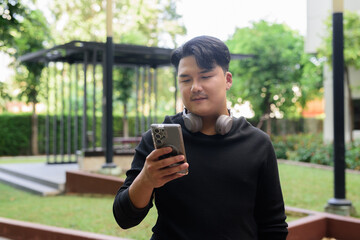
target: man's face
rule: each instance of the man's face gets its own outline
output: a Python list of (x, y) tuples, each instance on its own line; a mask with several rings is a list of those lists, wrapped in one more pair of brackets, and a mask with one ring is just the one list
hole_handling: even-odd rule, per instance
[(225, 73), (221, 67), (217, 65), (212, 69), (201, 69), (197, 64), (194, 56), (189, 56), (181, 59), (178, 68), (178, 76), (179, 86), (182, 97), (183, 103), (188, 110), (193, 113), (202, 117), (215, 116), (223, 114), (227, 114), (226, 101), (226, 91), (232, 86), (232, 76), (230, 72)]

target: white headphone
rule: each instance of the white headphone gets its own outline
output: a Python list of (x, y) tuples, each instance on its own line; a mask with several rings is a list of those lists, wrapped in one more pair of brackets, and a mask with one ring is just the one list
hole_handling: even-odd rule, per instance
[[(184, 123), (186, 127), (189, 131), (194, 133), (200, 131), (202, 128), (202, 121), (201, 117), (200, 117), (195, 114), (188, 112), (187, 114), (187, 110), (188, 109), (184, 108), (182, 117), (184, 121)], [(228, 109), (230, 116), (226, 115), (221, 115), (217, 118), (215, 126), (215, 129), (216, 133), (223, 135), (227, 134), (231, 129), (233, 122), (233, 118), (230, 110)]]

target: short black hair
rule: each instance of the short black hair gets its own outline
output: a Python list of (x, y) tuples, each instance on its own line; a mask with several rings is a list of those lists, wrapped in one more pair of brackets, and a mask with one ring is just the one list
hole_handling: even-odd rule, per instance
[(193, 38), (180, 47), (176, 49), (172, 52), (171, 58), (171, 62), (175, 67), (177, 71), (178, 69), (179, 63), (182, 58), (189, 56), (194, 56), (199, 67), (205, 69), (211, 69), (218, 65), (222, 68), (224, 72), (227, 72), (229, 68), (230, 57), (230, 53), (228, 47), (222, 41), (217, 38), (209, 36), (201, 36)]

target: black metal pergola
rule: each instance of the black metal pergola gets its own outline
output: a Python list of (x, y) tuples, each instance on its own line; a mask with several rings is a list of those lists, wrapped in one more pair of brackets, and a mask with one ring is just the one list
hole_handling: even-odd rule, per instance
[[(106, 118), (112, 117), (112, 113), (106, 111), (106, 99), (112, 99), (112, 85), (107, 87), (106, 80), (107, 76), (106, 65), (106, 44), (98, 42), (72, 41), (68, 43), (21, 56), (17, 61), (24, 62), (40, 62), (45, 64), (48, 70), (46, 88), (46, 97), (47, 113), (45, 125), (45, 146), (48, 163), (62, 163), (77, 162), (77, 154), (73, 160), (74, 153), (71, 149), (86, 151), (96, 151), (100, 148), (106, 151), (113, 151), (113, 149), (106, 149), (106, 141), (113, 141), (112, 134), (106, 134)], [(136, 68), (136, 110), (135, 135), (137, 135), (145, 130), (145, 120), (143, 114), (140, 119), (138, 111), (138, 104), (145, 104), (145, 95), (150, 96), (152, 90), (156, 99), (157, 85), (157, 67), (170, 66), (170, 56), (173, 49), (125, 44), (113, 44), (113, 63), (114, 67), (132, 67)], [(96, 146), (97, 139), (96, 138), (95, 116), (96, 108), (96, 65), (102, 66), (102, 88), (103, 86), (102, 98), (101, 147)], [(59, 71), (55, 64), (59, 62), (70, 66), (70, 73), (68, 77), (67, 89), (68, 93), (75, 92), (75, 99), (69, 99), (67, 109), (68, 112), (67, 119), (64, 119), (65, 100), (64, 99), (64, 67), (60, 70), (61, 76), (58, 76)], [(88, 146), (87, 121), (88, 103), (87, 96), (92, 94), (92, 112), (93, 122), (91, 138), (92, 146)], [(82, 118), (81, 147), (79, 147), (79, 132), (78, 119), (79, 101), (78, 86), (82, 81)], [(92, 74), (93, 80), (92, 93), (87, 91), (88, 65), (93, 65), (93, 70)], [(53, 160), (50, 159), (50, 108), (54, 109), (54, 113), (52, 121), (52, 148)], [(52, 86), (55, 91), (55, 96), (49, 96), (49, 91), (50, 65), (53, 66), (53, 81)], [(235, 54), (231, 54), (233, 59), (239, 59), (251, 57), (251, 55)], [(177, 83), (175, 76), (173, 82), (175, 89), (174, 93), (175, 103), (174, 109), (176, 113)], [(79, 78), (79, 69), (78, 65), (82, 65), (83, 81)], [(138, 101), (138, 91), (142, 92), (142, 96), (141, 101)], [(71, 132), (70, 125), (74, 124), (75, 132)], [(57, 142), (57, 133), (60, 132), (60, 143)], [(154, 109), (155, 117), (157, 105), (155, 99)], [(64, 122), (67, 121), (67, 130), (64, 129)], [(76, 75), (75, 80), (70, 79), (72, 75)], [(67, 152), (65, 153), (65, 142), (67, 142)], [(144, 87), (145, 82), (148, 87), (146, 92)], [(149, 123), (152, 117), (149, 115), (147, 121)], [(68, 160), (65, 160), (65, 154), (68, 154)], [(58, 120), (58, 114), (59, 108), (61, 112)], [(69, 141), (65, 141), (65, 131), (68, 140)], [(57, 158), (57, 154), (61, 156), (60, 161)], [(71, 74), (73, 68), (76, 74)], [(55, 100), (50, 104), (50, 98)], [(59, 94), (61, 101), (57, 100)], [(70, 112), (75, 112), (72, 117)], [(72, 141), (75, 146), (70, 146)], [(60, 126), (56, 123), (60, 120)], [(56, 89), (60, 88), (60, 92)]]

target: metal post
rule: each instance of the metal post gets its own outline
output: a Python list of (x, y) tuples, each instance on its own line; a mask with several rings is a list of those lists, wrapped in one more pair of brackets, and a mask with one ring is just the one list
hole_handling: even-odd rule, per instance
[(101, 145), (102, 149), (106, 149), (106, 96), (107, 92), (106, 87), (106, 59), (105, 55), (106, 55), (105, 51), (107, 50), (103, 49), (102, 48), (101, 54), (102, 52), (102, 68), (103, 76), (102, 83), (103, 87), (102, 104), (102, 109), (101, 128)]
[(343, 18), (342, 13), (334, 13), (333, 16), (333, 95), (334, 103), (333, 101), (334, 113), (334, 164), (335, 170), (334, 174), (335, 186), (335, 199), (345, 199), (345, 154), (344, 131), (344, 66), (343, 43), (343, 23), (342, 25)]
[(177, 111), (177, 93), (178, 89), (177, 82), (177, 74), (178, 73), (174, 72), (174, 84), (175, 90), (174, 94), (175, 102), (174, 112), (176, 115)]
[(97, 53), (96, 49), (94, 49), (93, 54), (93, 61), (92, 66), (93, 64), (93, 102), (92, 125), (92, 143), (93, 151), (95, 151), (96, 147), (96, 76), (95, 78), (96, 70), (96, 57)]
[(75, 64), (75, 97), (74, 122), (74, 147), (75, 151), (76, 163), (78, 160), (78, 156), (77, 151), (79, 150), (78, 147), (79, 138), (78, 137), (79, 128), (78, 117), (78, 92), (79, 74), (78, 66), (79, 65)]
[(61, 78), (61, 84), (60, 88), (61, 96), (61, 108), (60, 127), (60, 147), (61, 163), (65, 162), (64, 161), (64, 110), (65, 106), (64, 95), (64, 81), (65, 81), (64, 77), (65, 67), (65, 63), (62, 63)]
[(83, 95), (83, 107), (82, 126), (82, 151), (86, 151), (87, 147), (87, 71), (88, 57), (88, 53), (86, 50), (84, 54), (83, 72), (84, 76)]
[(147, 70), (148, 82), (148, 98), (149, 110), (147, 123), (147, 127), (149, 128), (151, 123), (152, 123), (152, 118), (151, 113), (152, 115), (152, 105), (153, 107), (152, 101), (153, 103), (152, 94), (152, 76), (151, 69), (149, 66)]
[(103, 166), (103, 168), (114, 168), (117, 166), (113, 162), (113, 110), (112, 106), (113, 88), (113, 57), (114, 59), (113, 52), (114, 48), (112, 38), (112, 0), (107, 0), (107, 29), (106, 52), (106, 162)]
[(135, 120), (135, 136), (138, 136), (139, 134), (139, 108), (139, 84), (140, 72), (140, 68), (138, 65), (136, 68), (136, 92), (135, 109), (136, 113)]
[(72, 63), (69, 67), (69, 74), (68, 93), (68, 106), (67, 125), (67, 146), (68, 162), (72, 162), (71, 157), (71, 145), (72, 147), (71, 140), (71, 123), (72, 105), (72, 101), (71, 103), (72, 95), (72, 72), (73, 67)]
[(345, 189), (345, 151), (344, 128), (344, 54), (343, 50), (344, 46), (343, 33), (343, 0), (333, 0), (333, 44), (333, 100), (334, 116), (333, 114), (334, 122), (334, 198), (329, 200), (325, 210), (329, 212), (341, 215), (349, 215), (352, 210), (352, 205), (350, 201), (346, 200)]
[(47, 106), (46, 119), (45, 127), (46, 137), (45, 141), (46, 155), (46, 161), (48, 164), (50, 160), (49, 151), (49, 145), (50, 139), (49, 130), (50, 126), (49, 115), (50, 114), (49, 109), (49, 85), (50, 71), (49, 64), (47, 61), (46, 66), (47, 71), (46, 86), (46, 102)]
[(154, 70), (154, 74), (153, 78), (154, 84), (154, 95), (155, 99), (154, 114), (154, 122), (157, 123), (157, 115), (158, 101), (157, 96), (158, 92), (157, 81), (157, 69), (155, 66)]
[(53, 125), (53, 145), (54, 163), (58, 162), (57, 161), (57, 89), (57, 81), (56, 77), (57, 75), (57, 70), (56, 63), (54, 63), (54, 92), (55, 90), (54, 99), (54, 108)]
[(145, 130), (145, 113), (144, 109), (145, 105), (145, 89), (146, 73), (146, 66), (143, 66), (142, 79), (142, 97), (141, 95), (142, 99), (141, 109), (142, 114), (141, 119), (141, 132), (142, 134)]

